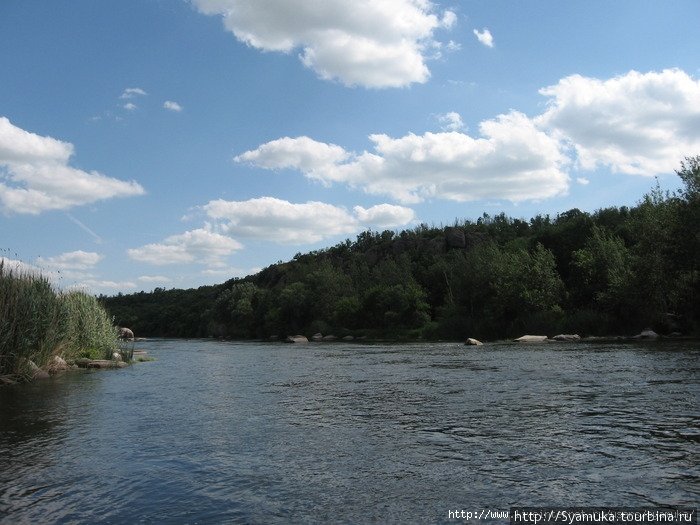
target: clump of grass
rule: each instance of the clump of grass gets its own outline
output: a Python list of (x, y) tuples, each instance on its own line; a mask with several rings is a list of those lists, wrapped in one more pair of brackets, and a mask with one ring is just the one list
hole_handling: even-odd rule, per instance
[(117, 331), (107, 313), (94, 297), (79, 291), (62, 292), (55, 289), (49, 279), (37, 272), (8, 268), (0, 258), (0, 375), (13, 375), (26, 378), (31, 375), (29, 360), (41, 367), (45, 366), (54, 355), (60, 355), (66, 359), (72, 359), (80, 357), (99, 358), (108, 357), (117, 346)]

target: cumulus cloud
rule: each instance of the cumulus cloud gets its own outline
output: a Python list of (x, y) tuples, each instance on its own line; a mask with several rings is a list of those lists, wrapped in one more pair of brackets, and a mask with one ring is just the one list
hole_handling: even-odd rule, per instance
[(317, 242), (327, 237), (353, 232), (357, 227), (355, 220), (346, 210), (326, 203), (312, 201), (297, 204), (271, 197), (263, 197), (244, 201), (213, 200), (203, 207), (208, 216), (213, 219), (225, 221), (223, 228), (228, 233), (238, 236), (268, 240), (285, 244), (303, 244)]
[(168, 237), (160, 243), (148, 244), (141, 247), (127, 250), (128, 256), (134, 260), (156, 265), (182, 264), (189, 263), (199, 263), (207, 265), (218, 265), (222, 264), (223, 259), (243, 247), (241, 243), (231, 238), (204, 228), (200, 228)]
[(61, 270), (89, 270), (96, 266), (105, 256), (94, 252), (86, 252), (78, 249), (78, 251), (68, 252), (52, 257), (39, 257), (36, 262), (42, 266), (52, 269)]
[(52, 275), (34, 265), (15, 259), (7, 258), (9, 257), (0, 256), (0, 263), (2, 266), (4, 272), (11, 272), (15, 274), (34, 275), (42, 275), (49, 278), (53, 277)]
[(272, 197), (262, 197), (245, 201), (236, 201), (214, 200), (202, 207), (208, 217), (217, 221), (225, 232), (232, 235), (276, 242), (282, 244), (308, 244), (332, 237), (356, 232), (367, 226), (390, 228), (404, 225), (414, 219), (413, 210), (399, 206), (384, 204), (365, 209), (359, 206), (354, 208), (354, 215), (343, 208), (320, 202), (293, 203)]
[(334, 144), (328, 144), (316, 141), (308, 137), (303, 136), (295, 138), (285, 137), (264, 144), (255, 150), (248, 151), (233, 158), (237, 162), (246, 162), (267, 169), (275, 169), (294, 168), (310, 174), (311, 178), (323, 179), (322, 174), (316, 177), (312, 176), (315, 171), (325, 171), (346, 160), (351, 155), (341, 147)]
[(494, 47), (493, 37), (489, 30), (490, 29), (485, 28), (481, 31), (474, 29), (473, 32), (479, 42), (487, 47), (491, 48)]
[(136, 104), (132, 103), (133, 102), (129, 102), (125, 104), (122, 107), (128, 111), (135, 111), (137, 108)]
[(320, 143), (306, 137), (282, 139), (268, 143), (236, 157), (237, 162), (246, 161), (263, 168), (295, 168), (307, 177), (327, 184), (342, 183), (361, 188), (371, 194), (385, 194), (402, 203), (415, 203), (427, 198), (436, 198), (463, 202), (490, 198), (507, 199), (514, 202), (551, 197), (565, 193), (568, 189), (569, 177), (563, 170), (568, 160), (561, 151), (558, 141), (536, 128), (534, 122), (521, 113), (513, 112), (482, 122), (479, 127), (481, 137), (474, 138), (465, 133), (453, 131), (420, 135), (410, 134), (396, 139), (380, 133), (369, 137), (374, 144), (374, 151), (352, 154), (338, 146)]
[(357, 205), (353, 209), (358, 220), (362, 225), (380, 228), (393, 228), (405, 225), (413, 221), (415, 217), (415, 213), (412, 209), (400, 206), (385, 204), (380, 204), (367, 209)]
[(119, 98), (122, 99), (132, 99), (141, 96), (147, 95), (147, 92), (141, 88), (126, 88), (122, 93)]
[(576, 180), (577, 183), (584, 186), (589, 184), (590, 182), (590, 180), (584, 177), (577, 177)]
[(566, 141), (575, 149), (579, 165), (584, 169), (594, 169), (598, 166), (608, 166), (615, 172), (647, 176), (672, 172), (682, 158), (700, 152), (700, 81), (678, 69), (668, 69), (660, 72), (641, 73), (632, 71), (620, 76), (605, 80), (574, 75), (562, 79), (555, 85), (541, 89), (540, 93), (550, 98), (547, 110), (537, 121), (540, 126)]
[(111, 198), (140, 195), (146, 192), (138, 183), (132, 181), (128, 182), (105, 176), (95, 171), (88, 172), (68, 166), (68, 162), (74, 151), (73, 145), (62, 141), (28, 132), (14, 125), (6, 117), (0, 117), (0, 208), (6, 213), (17, 213), (38, 214), (45, 211), (69, 208)]
[(460, 114), (456, 112), (449, 112), (444, 114), (438, 115), (437, 119), (441, 123), (443, 131), (458, 131), (463, 130), (465, 126)]
[(193, 0), (193, 4), (202, 14), (222, 16), (225, 28), (234, 34), (237, 39), (256, 49), (289, 53), (298, 49), (301, 62), (325, 80), (335, 79), (345, 84), (377, 88), (397, 87), (426, 82), (430, 75), (426, 62), (428, 52), (435, 42), (434, 33), (440, 28), (449, 28), (457, 18), (451, 10), (439, 12), (430, 0), (357, 0), (353, 2), (342, 0), (327, 0), (323, 2), (312, 2), (305, 0), (268, 0), (264, 2), (245, 0)]
[(183, 108), (182, 107), (181, 105), (174, 101), (172, 101), (168, 100), (164, 102), (163, 107), (164, 109), (175, 112), (181, 112)]

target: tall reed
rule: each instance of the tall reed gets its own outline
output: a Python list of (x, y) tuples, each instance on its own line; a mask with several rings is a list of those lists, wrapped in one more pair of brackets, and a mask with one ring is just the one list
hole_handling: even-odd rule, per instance
[(67, 359), (80, 357), (105, 358), (117, 347), (117, 332), (106, 312), (92, 296), (76, 291), (63, 292), (56, 290), (45, 276), (31, 270), (9, 269), (0, 258), (0, 375), (14, 375), (26, 378), (30, 373), (28, 360), (40, 367), (44, 366), (57, 354)]

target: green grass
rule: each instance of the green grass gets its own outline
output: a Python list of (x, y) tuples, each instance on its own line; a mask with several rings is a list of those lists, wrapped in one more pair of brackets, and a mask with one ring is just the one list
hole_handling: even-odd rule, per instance
[(0, 375), (12, 375), (22, 378), (28, 378), (30, 374), (28, 360), (41, 367), (45, 366), (54, 355), (59, 355), (68, 360), (80, 357), (97, 358), (107, 358), (117, 346), (117, 331), (107, 313), (94, 297), (79, 291), (64, 292), (55, 289), (49, 279), (37, 272), (8, 269), (0, 259)]

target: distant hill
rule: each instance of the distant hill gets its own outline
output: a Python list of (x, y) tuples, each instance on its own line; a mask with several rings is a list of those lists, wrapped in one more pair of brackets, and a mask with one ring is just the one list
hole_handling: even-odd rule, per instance
[(457, 221), (447, 228), (423, 225), (407, 231), (362, 232), (354, 241), (349, 240), (323, 250), (297, 255), (290, 261), (274, 264), (249, 277), (191, 290), (163, 290), (100, 298), (119, 324), (130, 327), (140, 336), (263, 338), (293, 334), (437, 339), (500, 338), (529, 333), (575, 333), (595, 335), (635, 333), (649, 326), (660, 332), (697, 332), (700, 325), (700, 162), (698, 157), (687, 159), (679, 173), (687, 188), (675, 195), (664, 194), (656, 187), (634, 207), (611, 207), (589, 214), (574, 208), (553, 218), (539, 215), (527, 221), (502, 215), (484, 215), (476, 221)]

